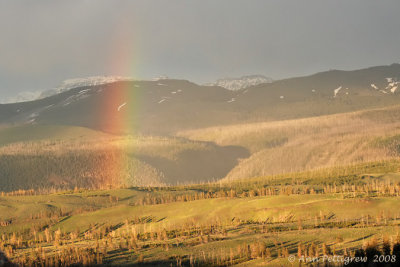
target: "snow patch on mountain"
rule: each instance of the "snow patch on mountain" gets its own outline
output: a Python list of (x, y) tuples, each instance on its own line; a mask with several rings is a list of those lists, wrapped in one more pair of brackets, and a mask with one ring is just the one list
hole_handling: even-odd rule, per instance
[(156, 81), (167, 80), (169, 79), (169, 77), (165, 75), (161, 75), (161, 76), (156, 77), (152, 79), (152, 81)]
[(342, 86), (341, 86), (336, 89), (334, 89), (334, 97), (336, 97), (339, 92), (342, 88)]
[(27, 91), (25, 92), (21, 92), (19, 93), (15, 96), (6, 98), (2, 101), (0, 102), (1, 104), (14, 103), (25, 102), (34, 100), (39, 99), (42, 92), (38, 91), (32, 92)]
[(35, 112), (31, 114), (30, 113), (29, 118), (35, 118), (39, 116), (39, 113)]
[(80, 90), (77, 94), (70, 96), (67, 98), (62, 102), (61, 101), (62, 106), (66, 106), (72, 103), (86, 98), (90, 96), (90, 94), (87, 94), (93, 89), (83, 89), (85, 90)]
[(389, 91), (394, 94), (395, 93), (397, 89), (400, 84), (400, 82), (396, 79), (398, 78), (386, 78), (386, 79), (388, 83), (387, 87), (385, 89)]
[(93, 86), (107, 84), (120, 81), (133, 81), (134, 79), (129, 77), (113, 76), (92, 76), (94, 77), (78, 78), (70, 79), (63, 81), (61, 85), (57, 88), (45, 91), (41, 94), (39, 98), (43, 98), (47, 97), (67, 91), (71, 89), (80, 87)]
[(207, 86), (219, 86), (229, 90), (233, 90), (234, 91), (246, 88), (260, 84), (265, 83), (270, 83), (274, 81), (270, 78), (260, 75), (251, 75), (249, 76), (243, 76), (239, 78), (230, 78), (220, 79), (213, 83), (204, 84)]
[(134, 81), (134, 79), (129, 77), (113, 76), (93, 76), (91, 77), (70, 79), (63, 81), (61, 85), (53, 89), (43, 91), (27, 92), (22, 92), (18, 94), (18, 95), (14, 97), (10, 97), (1, 102), (4, 104), (7, 103), (14, 103), (30, 101), (36, 100), (44, 98), (64, 92), (74, 88), (100, 85), (107, 84), (120, 81)]
[(127, 104), (125, 101), (124, 103), (118, 106), (117, 111), (119, 111)]

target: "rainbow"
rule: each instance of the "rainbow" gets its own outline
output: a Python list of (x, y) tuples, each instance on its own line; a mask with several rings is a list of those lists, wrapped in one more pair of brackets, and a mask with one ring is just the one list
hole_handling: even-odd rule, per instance
[[(104, 150), (98, 152), (102, 155), (96, 167), (101, 174), (100, 183), (106, 187), (114, 187), (122, 184), (134, 175), (131, 166), (134, 159), (130, 155), (133, 151), (132, 138), (125, 138), (124, 135), (133, 134), (139, 130), (139, 109), (141, 108), (142, 98), (137, 83), (129, 79), (111, 83), (106, 85), (107, 89), (102, 92), (102, 101), (97, 109), (100, 119), (100, 129), (115, 136), (109, 138), (104, 145)], [(137, 77), (137, 73), (140, 60), (138, 51), (140, 50), (137, 40), (134, 39), (135, 34), (126, 34), (127, 30), (126, 25), (131, 25), (127, 19), (131, 16), (121, 14), (115, 25), (114, 34), (110, 38), (113, 44), (109, 54), (108, 62), (106, 68), (111, 75), (130, 77)]]

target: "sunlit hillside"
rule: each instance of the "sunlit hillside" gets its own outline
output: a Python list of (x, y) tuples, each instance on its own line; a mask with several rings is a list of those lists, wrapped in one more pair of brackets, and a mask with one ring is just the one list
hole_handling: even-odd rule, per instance
[[(398, 209), (400, 190), (400, 105), (388, 105), (380, 108), (370, 107), (356, 111), (314, 116), (304, 118), (226, 123), (216, 126), (199, 127), (196, 122), (179, 127), (168, 128), (168, 134), (101, 131), (95, 127), (37, 122), (3, 123), (0, 129), (0, 225), (1, 235), (0, 248), (11, 262), (24, 266), (119, 265), (137, 266), (303, 266), (303, 257), (360, 257), (370, 265), (374, 256), (382, 257), (390, 263), (400, 256), (400, 216)], [(326, 266), (343, 266), (333, 262)]]
[[(390, 255), (388, 263), (400, 256), (400, 239), (398, 230), (400, 221), (398, 206), (400, 176), (396, 171), (400, 166), (400, 161), (392, 160), (316, 171), (225, 182), (173, 187), (137, 187), (126, 189), (96, 190), (92, 191), (75, 189), (54, 194), (41, 195), (34, 191), (19, 191), (2, 195), (0, 205), (0, 226), (3, 232), (0, 247), (13, 262), (25, 265), (99, 265), (160, 266), (259, 266), (304, 266), (301, 257), (342, 257), (348, 258), (357, 256), (371, 264), (373, 255)], [(332, 263), (327, 266), (342, 266)], [(288, 261), (289, 255), (294, 259)]]
[(256, 177), (284, 173), (384, 160), (397, 159), (399, 155), (399, 139), (400, 133), (399, 106), (392, 107), (301, 119), (235, 125), (207, 128), (178, 132), (176, 136), (114, 135), (79, 127), (50, 125), (32, 125), (3, 127), (0, 131), (0, 172), (2, 176), (1, 188), (4, 192), (20, 189), (44, 189), (93, 188), (183, 184)]
[(384, 160), (393, 158), (397, 159), (399, 155), (400, 129), (399, 106), (394, 106), (387, 108), (379, 109), (294, 120), (260, 123), (244, 124), (220, 127), (216, 127), (180, 132), (179, 135), (195, 140), (210, 141), (222, 146), (230, 145), (243, 147), (251, 151), (251, 156), (243, 160), (227, 175), (226, 179), (244, 178), (291, 172), (337, 166), (355, 163)]
[(207, 182), (223, 178), (237, 163), (238, 158), (249, 156), (247, 150), (241, 147), (229, 146), (222, 147), (209, 142), (193, 141), (181, 138), (173, 137), (141, 136), (124, 136), (110, 135), (80, 127), (62, 126), (46, 126), (34, 125), (3, 128), (0, 132), (0, 187), (2, 191), (11, 191), (21, 189), (33, 189), (52, 190), (77, 188), (100, 188), (119, 187), (180, 184)]

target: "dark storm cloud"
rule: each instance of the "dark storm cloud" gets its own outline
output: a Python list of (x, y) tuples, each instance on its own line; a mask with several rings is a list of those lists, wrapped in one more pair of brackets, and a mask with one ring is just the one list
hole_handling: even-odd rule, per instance
[(0, 2), (0, 99), (24, 91), (44, 90), (56, 86), (64, 79), (97, 75), (116, 75), (146, 78), (164, 74), (169, 76), (203, 82), (226, 76), (239, 76), (245, 74), (262, 74), (276, 78), (307, 74), (332, 68), (351, 69), (398, 62), (400, 51), (399, 19), (400, 2), (396, 0), (358, 0), (348, 1), (294, 0), (244, 1), (228, 0), (210, 1), (158, 0), (129, 1), (107, 0), (77, 1), (30, 1), (6, 0)]

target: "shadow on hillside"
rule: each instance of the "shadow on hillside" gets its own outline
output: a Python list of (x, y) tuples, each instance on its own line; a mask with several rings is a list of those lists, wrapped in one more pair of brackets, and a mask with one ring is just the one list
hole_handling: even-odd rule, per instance
[(188, 150), (179, 154), (177, 160), (170, 160), (165, 158), (140, 155), (137, 156), (137, 158), (151, 165), (162, 172), (165, 175), (163, 181), (168, 184), (177, 185), (175, 184), (195, 183), (211, 181), (215, 181), (223, 178), (238, 164), (239, 160), (250, 156), (250, 152), (245, 148), (238, 146), (226, 146), (222, 147), (213, 145), (212, 149), (202, 150)]
[(9, 267), (13, 267), (16, 266), (14, 267), (18, 266), (16, 265), (9, 261), (9, 260), (5, 254), (1, 251), (0, 252), (0, 266)]

